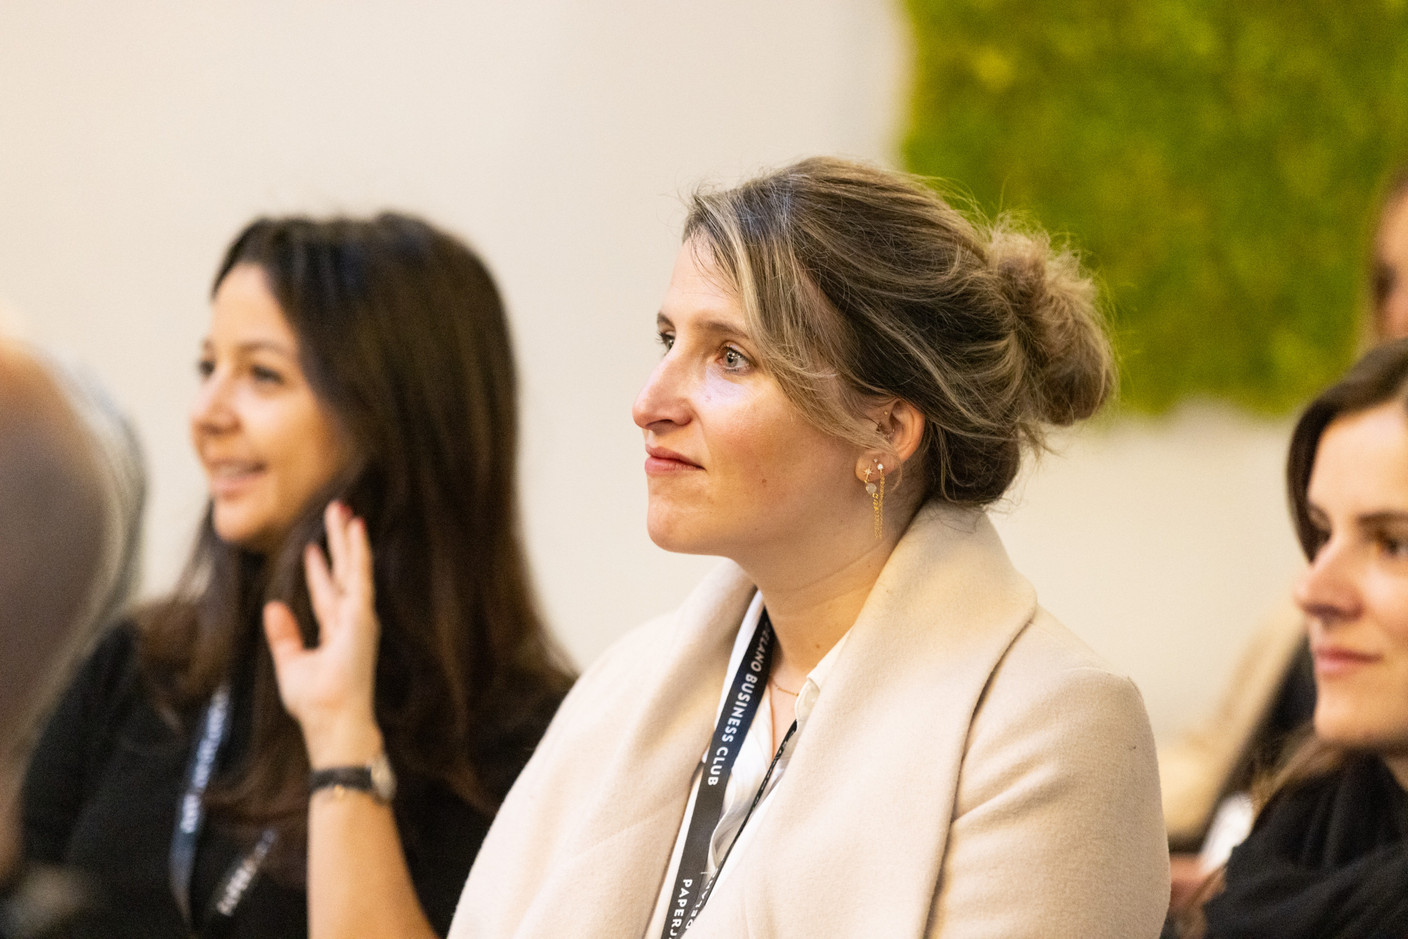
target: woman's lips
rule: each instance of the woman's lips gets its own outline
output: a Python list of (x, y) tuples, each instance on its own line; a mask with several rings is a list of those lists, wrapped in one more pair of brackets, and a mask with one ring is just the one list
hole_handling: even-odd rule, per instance
[(703, 468), (674, 451), (663, 448), (647, 446), (647, 458), (645, 462), (645, 472), (649, 475), (659, 475), (699, 470)]
[(212, 498), (227, 498), (240, 494), (259, 476), (263, 468), (261, 464), (249, 462), (222, 462), (207, 464), (207, 477)]
[(1378, 661), (1380, 657), (1376, 655), (1333, 646), (1321, 646), (1312, 648), (1316, 675), (1324, 677), (1333, 677), (1350, 673), (1364, 666)]

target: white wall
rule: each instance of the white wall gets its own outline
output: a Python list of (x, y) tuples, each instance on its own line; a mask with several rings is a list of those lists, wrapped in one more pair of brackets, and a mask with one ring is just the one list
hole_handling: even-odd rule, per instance
[(1052, 437), (1054, 451), (1032, 466), (992, 515), (1018, 567), (1033, 581), (1043, 604), (1134, 678), (1144, 695), (1156, 733), (1163, 740), (1207, 711), (1222, 688), (1251, 631), (1267, 616), (1284, 615), (1291, 586), (1302, 565), (1286, 507), (1282, 470), (1292, 422), (1263, 422), (1205, 403), (1194, 403), (1163, 419), (1131, 418), (1101, 421)]
[[(163, 590), (183, 560), (204, 496), (183, 423), (210, 275), (226, 240), (256, 212), (362, 212), (388, 206), (420, 212), (471, 239), (495, 269), (511, 306), (524, 389), (523, 476), (529, 541), (548, 614), (579, 661), (587, 661), (624, 627), (671, 605), (712, 561), (663, 555), (644, 536), (640, 442), (628, 406), (654, 360), (653, 317), (676, 246), (681, 194), (699, 179), (726, 179), (813, 151), (893, 161), (904, 113), (907, 42), (899, 5), (859, 0), (574, 3), (566, 0), (424, 2), (264, 0), (218, 5), (156, 0), (84, 5), (11, 0), (0, 5), (0, 316), (35, 340), (90, 364), (138, 419), (152, 471), (146, 590)], [(1204, 705), (1229, 652), (1282, 588), (1295, 563), (1280, 505), (1278, 464), (1285, 431), (1203, 407), (1159, 423), (1121, 421), (1079, 434), (1025, 484), (1026, 500), (999, 523), (1048, 605), (1140, 682), (1161, 733)]]

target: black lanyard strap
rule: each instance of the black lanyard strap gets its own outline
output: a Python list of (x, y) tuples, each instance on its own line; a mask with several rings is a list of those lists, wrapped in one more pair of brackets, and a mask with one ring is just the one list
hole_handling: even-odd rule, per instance
[[(173, 897), (186, 925), (194, 930), (190, 890), (199, 838), (205, 817), (205, 795), (222, 747), (229, 735), (231, 716), (231, 702), (228, 684), (222, 684), (213, 694), (202, 721), (202, 731), (188, 766), (185, 791), (178, 805), (178, 814), (173, 832), (169, 858), (170, 883)], [(234, 861), (226, 871), (212, 897), (207, 913), (207, 921), (214, 917), (230, 918), (255, 879), (276, 838), (275, 830), (268, 827), (250, 850)]]
[(784, 753), (789, 742), (798, 729), (798, 722), (794, 720), (785, 734), (744, 817), (723, 856), (714, 875), (708, 878), (698, 896), (685, 924), (686, 929), (691, 924), (707, 901), (733, 850), (741, 837), (743, 832), (765, 794), (770, 781)]
[(188, 768), (185, 793), (178, 804), (178, 815), (172, 838), (169, 860), (170, 881), (174, 899), (185, 923), (189, 926), (192, 922), (190, 903), (190, 887), (198, 838), (204, 819), (204, 797), (221, 747), (228, 734), (230, 715), (230, 695), (228, 685), (222, 684), (214, 693), (205, 711), (201, 736), (192, 755)]
[(699, 775), (694, 804), (662, 933), (662, 939), (679, 939), (698, 914), (707, 898), (708, 860), (713, 833), (721, 817), (727, 786), (734, 764), (758, 709), (770, 670), (774, 636), (768, 615), (764, 609), (745, 655), (736, 672)]

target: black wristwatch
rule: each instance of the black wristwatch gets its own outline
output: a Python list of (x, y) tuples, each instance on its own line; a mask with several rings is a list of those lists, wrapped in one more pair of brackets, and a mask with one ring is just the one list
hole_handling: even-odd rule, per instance
[(340, 766), (311, 771), (309, 779), (309, 795), (326, 788), (353, 790), (369, 793), (377, 803), (390, 804), (396, 792), (396, 778), (386, 755), (383, 751), (375, 757), (370, 764), (359, 766)]

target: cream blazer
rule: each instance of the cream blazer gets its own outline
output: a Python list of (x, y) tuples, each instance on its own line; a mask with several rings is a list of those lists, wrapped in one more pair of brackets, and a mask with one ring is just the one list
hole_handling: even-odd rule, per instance
[[(1139, 939), (1158, 935), (1169, 897), (1168, 864), (1153, 740), (1139, 693), (1036, 604), (1032, 586), (1013, 569), (989, 520), (981, 513), (931, 505), (920, 512), (891, 556), (850, 634), (758, 829), (689, 932), (688, 937), (906, 937)], [(725, 565), (704, 581), (675, 613), (629, 633), (581, 677), (501, 808), (468, 879), (449, 936), (474, 937), (641, 937), (652, 913), (689, 794), (691, 778), (710, 739), (731, 646), (754, 587), (736, 566)]]

